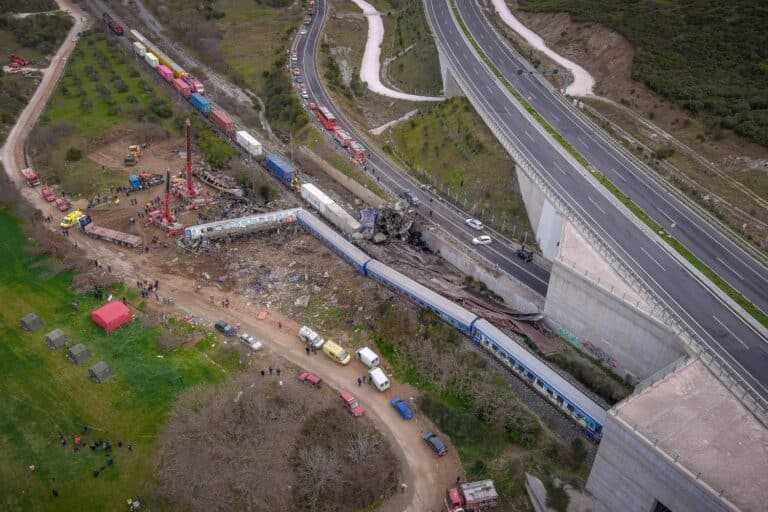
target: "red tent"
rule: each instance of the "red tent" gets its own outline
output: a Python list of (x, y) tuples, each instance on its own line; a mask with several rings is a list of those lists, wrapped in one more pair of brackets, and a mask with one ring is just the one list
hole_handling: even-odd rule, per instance
[(132, 311), (120, 301), (112, 301), (107, 304), (93, 311), (91, 316), (92, 320), (106, 331), (111, 332), (133, 319)]

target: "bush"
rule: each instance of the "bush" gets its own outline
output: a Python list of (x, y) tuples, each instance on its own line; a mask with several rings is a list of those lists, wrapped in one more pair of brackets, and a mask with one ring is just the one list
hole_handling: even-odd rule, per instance
[(83, 155), (81, 150), (75, 147), (70, 147), (66, 153), (65, 159), (70, 162), (73, 162), (81, 160)]

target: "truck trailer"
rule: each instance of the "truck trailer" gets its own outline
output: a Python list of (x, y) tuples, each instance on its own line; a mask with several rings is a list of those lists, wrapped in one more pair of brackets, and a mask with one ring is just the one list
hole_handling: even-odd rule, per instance
[(89, 215), (83, 215), (77, 219), (77, 226), (88, 236), (94, 239), (107, 240), (119, 245), (133, 248), (141, 246), (144, 240), (141, 237), (99, 226), (94, 225)]
[(196, 93), (191, 94), (189, 99), (191, 104), (199, 111), (207, 116), (211, 112), (212, 108), (212, 103), (205, 97)]
[(287, 162), (278, 156), (272, 154), (267, 157), (265, 164), (265, 167), (280, 180), (286, 183), (290, 183), (293, 179), (295, 175), (295, 169)]
[(235, 139), (238, 145), (244, 149), (249, 155), (255, 158), (261, 158), (263, 154), (263, 148), (260, 142), (248, 132), (244, 130), (240, 130), (235, 132)]
[(235, 124), (226, 112), (213, 109), (210, 115), (210, 118), (216, 126), (230, 138), (234, 136), (236, 129)]

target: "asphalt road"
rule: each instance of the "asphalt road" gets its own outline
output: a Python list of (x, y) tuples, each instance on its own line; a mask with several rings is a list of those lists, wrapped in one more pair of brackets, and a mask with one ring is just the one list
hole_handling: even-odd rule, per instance
[(529, 68), (525, 62), (516, 58), (484, 15), (477, 1), (457, 1), (457, 7), (468, 28), (480, 46), (511, 84), (526, 97), (538, 112), (602, 173), (606, 176), (646, 212), (712, 269), (763, 311), (768, 311), (768, 269), (699, 214), (670, 193), (647, 174), (655, 172), (637, 162), (595, 133), (601, 129), (588, 122), (564, 104), (559, 94), (536, 77), (529, 74), (518, 75), (516, 71)]
[(485, 65), (462, 34), (452, 15), (448, 0), (424, 0), (427, 14), (440, 47), (452, 68), (470, 87), (475, 107), (489, 113), (490, 121), (519, 148), (524, 158), (541, 172), (565, 201), (588, 222), (613, 249), (706, 344), (728, 363), (763, 397), (768, 397), (768, 342), (741, 318), (727, 307), (663, 248), (653, 241), (590, 183), (558, 149), (552, 139), (543, 135), (516, 107), (510, 94)]
[[(326, 0), (318, 0), (315, 15), (306, 35), (299, 37), (295, 45), (298, 61), (311, 101), (329, 108), (337, 118), (337, 124), (367, 148), (369, 156), (366, 165), (368, 174), (386, 188), (396, 195), (405, 190), (413, 191), (421, 200), (422, 205), (416, 209), (424, 220), (436, 223), (444, 230), (465, 244), (467, 251), (477, 252), (491, 262), (541, 296), (546, 295), (549, 278), (549, 271), (532, 263), (526, 263), (516, 257), (515, 253), (520, 246), (502, 239), (498, 234), (486, 229), (483, 233), (490, 234), (494, 240), (491, 245), (475, 247), (471, 243), (471, 239), (481, 233), (466, 226), (465, 221), (470, 215), (427, 191), (418, 188), (418, 182), (410, 177), (370, 144), (357, 128), (345, 121), (324, 88), (317, 69), (317, 55), (319, 42), (328, 7)], [(428, 216), (431, 209), (432, 217)]]

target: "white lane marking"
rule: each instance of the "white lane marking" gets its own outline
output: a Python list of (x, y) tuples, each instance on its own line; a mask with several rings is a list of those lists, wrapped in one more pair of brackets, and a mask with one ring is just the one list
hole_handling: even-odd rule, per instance
[(557, 115), (553, 114), (555, 113), (550, 112), (550, 114), (549, 114), (551, 118), (558, 122), (560, 122), (560, 120)]
[(739, 338), (735, 336), (731, 330), (727, 327), (726, 327), (724, 323), (719, 320), (716, 316), (712, 315), (712, 318), (726, 330), (728, 334), (740, 343), (747, 351), (751, 348)]
[(536, 142), (535, 140), (528, 131), (524, 131), (525, 135), (533, 142), (535, 143)]
[(619, 178), (620, 179), (626, 183), (627, 182), (626, 178), (622, 175), (622, 173), (617, 171), (614, 169), (613, 171)]
[(665, 217), (672, 222), (675, 222), (675, 220), (671, 217), (663, 210), (662, 209), (657, 207), (657, 210)]
[(644, 247), (640, 247), (641, 250), (659, 267), (662, 271), (666, 272), (666, 269), (658, 262), (656, 258), (649, 253)]
[(583, 146), (587, 147), (588, 145), (581, 137), (577, 135), (576, 138)]
[(727, 263), (720, 258), (721, 257), (716, 257), (716, 260), (719, 262), (728, 269), (740, 279), (744, 281), (744, 277), (734, 269)]
[(554, 167), (556, 167), (559, 171), (565, 175), (567, 175), (567, 174), (557, 162), (553, 162)]
[(596, 203), (592, 197), (588, 195), (587, 198), (593, 205), (605, 215), (606, 215), (606, 211), (600, 206)]

